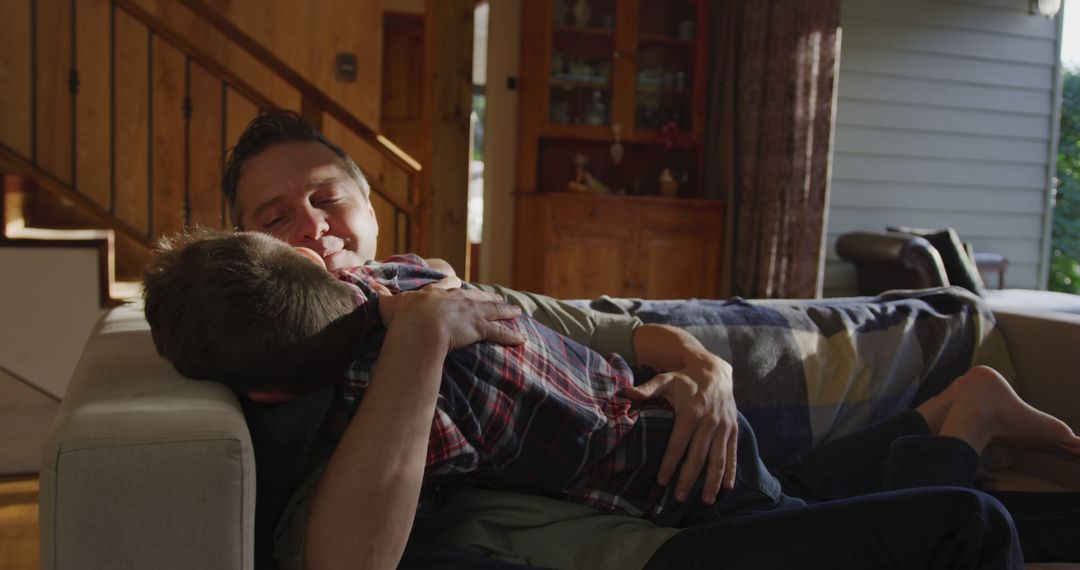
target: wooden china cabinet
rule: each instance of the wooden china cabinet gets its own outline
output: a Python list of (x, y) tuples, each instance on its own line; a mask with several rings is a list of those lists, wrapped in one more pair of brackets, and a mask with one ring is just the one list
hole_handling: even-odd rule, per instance
[(588, 298), (603, 294), (651, 298), (715, 297), (719, 295), (724, 213), (722, 201), (704, 199), (701, 184), (705, 112), (706, 64), (706, 0), (525, 0), (523, 8), (514, 286), (563, 298)]

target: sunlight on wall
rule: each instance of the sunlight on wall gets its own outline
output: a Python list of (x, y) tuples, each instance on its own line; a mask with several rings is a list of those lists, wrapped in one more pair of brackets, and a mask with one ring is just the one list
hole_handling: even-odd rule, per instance
[(1073, 69), (1080, 69), (1080, 0), (1071, 0), (1063, 6), (1063, 21), (1061, 60), (1064, 65)]

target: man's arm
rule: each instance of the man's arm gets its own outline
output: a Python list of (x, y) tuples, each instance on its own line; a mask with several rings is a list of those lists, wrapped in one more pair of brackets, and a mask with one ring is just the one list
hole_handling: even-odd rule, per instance
[(639, 401), (663, 396), (675, 409), (675, 422), (658, 475), (658, 483), (667, 485), (681, 461), (681, 472), (676, 487), (676, 499), (684, 502), (702, 467), (707, 468), (702, 500), (707, 504), (712, 504), (721, 487), (729, 489), (734, 487), (738, 431), (737, 412), (733, 395), (732, 368), (726, 361), (708, 352), (694, 336), (684, 330), (664, 325), (648, 324), (636, 329), (633, 340), (638, 363), (663, 372), (640, 386), (628, 390), (627, 396)]
[(473, 287), (500, 295), (508, 302), (519, 307), (526, 313), (544, 325), (605, 356), (616, 353), (632, 363), (636, 360), (633, 340), (635, 330), (643, 324), (637, 317), (627, 314), (615, 314), (595, 311), (589, 308), (583, 308), (544, 295), (514, 290), (502, 286), (470, 283)]
[(449, 276), (456, 276), (456, 273), (453, 267), (445, 260), (438, 258), (426, 258), (425, 260), (429, 267), (434, 270)]
[(520, 312), (484, 292), (433, 288), (388, 297), (380, 301), (380, 311), (388, 330), (366, 394), (330, 460), (314, 494), (306, 532), (305, 567), (312, 569), (335, 568), (393, 568), (398, 564), (410, 532), (421, 487), (430, 430), (444, 358), (449, 350), (484, 339), (518, 345), (524, 338), (492, 321), (515, 318)]
[(606, 356), (615, 351), (630, 362), (648, 366), (667, 372), (628, 392), (628, 396), (641, 400), (659, 397), (667, 399), (675, 410), (676, 425), (662, 461), (658, 481), (666, 486), (681, 461), (682, 469), (675, 493), (685, 497), (703, 467), (708, 469), (702, 495), (705, 502), (712, 503), (721, 486), (731, 489), (734, 485), (738, 431), (737, 412), (734, 400), (730, 364), (704, 349), (698, 340), (684, 330), (664, 325), (646, 324), (630, 314), (609, 314), (578, 307), (543, 295), (518, 291), (504, 287), (472, 283), (476, 287), (499, 295), (545, 325)]

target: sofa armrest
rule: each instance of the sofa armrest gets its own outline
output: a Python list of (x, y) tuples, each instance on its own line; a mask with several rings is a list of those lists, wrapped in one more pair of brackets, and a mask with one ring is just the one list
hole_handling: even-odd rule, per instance
[(140, 307), (119, 307), (106, 315), (91, 337), (77, 367), (46, 444), (41, 472), (40, 507), (42, 569), (186, 568), (253, 569), (253, 536), (255, 493), (255, 467), (250, 437), (236, 397), (224, 386), (185, 379), (156, 354)]
[[(1008, 310), (996, 310), (994, 314), (1007, 346), (1016, 371), (1015, 388), (1020, 396), (1030, 404), (1065, 421), (1075, 431), (1080, 432), (1080, 369), (1080, 315), (1061, 313)], [(1065, 488), (1080, 491), (1080, 460), (1034, 451), (1014, 452), (1013, 470), (1035, 476)]]

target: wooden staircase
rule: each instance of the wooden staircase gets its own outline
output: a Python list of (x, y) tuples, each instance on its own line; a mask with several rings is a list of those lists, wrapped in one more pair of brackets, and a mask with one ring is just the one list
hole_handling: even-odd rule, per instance
[[(102, 307), (114, 307), (139, 296), (139, 278), (131, 273), (140, 266), (150, 248), (143, 247), (136, 261), (128, 261), (126, 275), (118, 277), (116, 258), (116, 230), (95, 228), (92, 222), (83, 224), (79, 227), (61, 227), (37, 226), (27, 222), (27, 204), (48, 199), (48, 195), (39, 189), (34, 179), (18, 175), (4, 174), (2, 187), (3, 199), (0, 203), (0, 219), (4, 223), (0, 229), (0, 246), (19, 247), (74, 247), (97, 249), (99, 262), (99, 298)], [(66, 203), (52, 211), (74, 208)]]
[[(258, 114), (292, 105), (264, 94), (284, 84), (294, 90), (301, 115), (320, 128), (326, 120), (348, 135), (340, 142), (368, 174), (374, 208), (385, 225), (378, 248), (383, 251), (409, 251), (419, 240), (420, 164), (375, 129), (363, 122), (208, 5), (198, 0), (181, 0), (151, 14), (140, 0), (94, 0), (43, 3), (32, 0), (0, 0), (6, 19), (0, 25), (0, 98), (9, 109), (0, 109), (0, 170), (3, 180), (0, 208), (0, 247), (95, 247), (99, 252), (101, 305), (112, 306), (138, 295), (142, 269), (156, 239), (194, 225), (229, 228), (228, 213), (218, 190), (222, 158), (245, 124)], [(264, 67), (259, 73), (242, 77), (221, 60), (223, 45)]]

